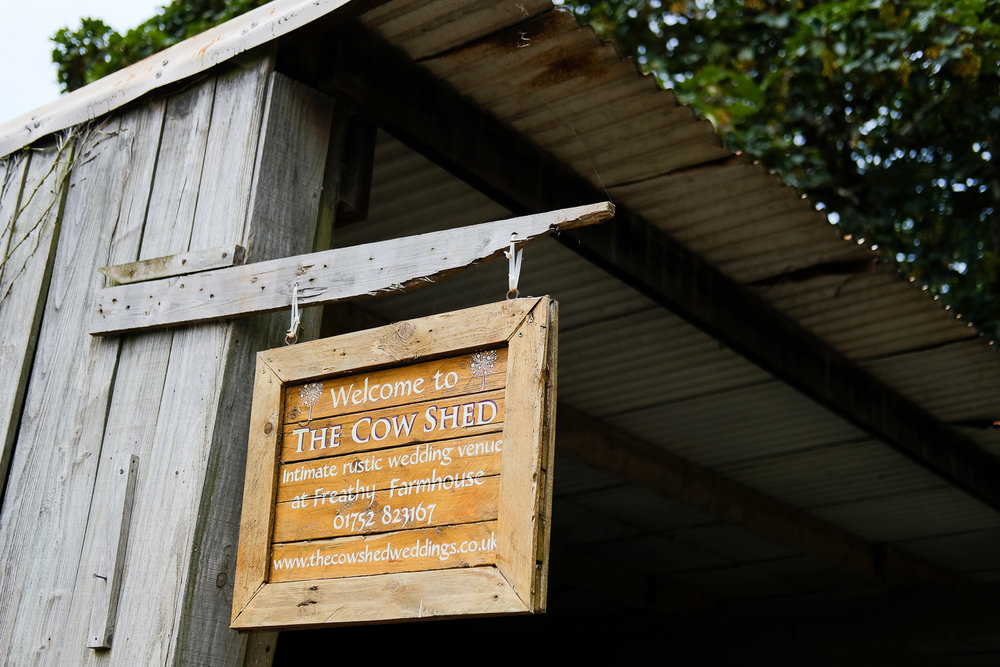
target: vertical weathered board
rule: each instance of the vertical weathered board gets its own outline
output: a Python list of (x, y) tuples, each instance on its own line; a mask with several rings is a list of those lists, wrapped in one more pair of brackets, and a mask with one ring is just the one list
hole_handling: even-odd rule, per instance
[(0, 240), (0, 315), (0, 395), (0, 493), (3, 487), (12, 452), (49, 278), (68, 171), (73, 149), (73, 139), (66, 138), (57, 145), (28, 151), (12, 157), (0, 169), (0, 177), (3, 181), (0, 191), (0, 223), (3, 229)]
[[(179, 540), (175, 526), (185, 520), (177, 516), (173, 501), (175, 485), (190, 484), (189, 472), (175, 462), (171, 469), (174, 479), (163, 480), (163, 467), (171, 464), (171, 452), (157, 438), (159, 407), (164, 399), (164, 380), (171, 352), (172, 333), (164, 332), (157, 335), (123, 338), (111, 403), (107, 416), (101, 460), (93, 495), (87, 539), (77, 580), (71, 636), (81, 632), (76, 627), (100, 601), (101, 583), (92, 576), (107, 558), (106, 534), (118, 521), (119, 509), (113, 504), (119, 472), (134, 454), (143, 461), (136, 487), (125, 578), (121, 582), (110, 660), (116, 664), (164, 663), (169, 652), (176, 604), (170, 599), (180, 591), (180, 568), (167, 564), (176, 558)], [(156, 104), (162, 107), (163, 123), (138, 259), (145, 259), (187, 250), (199, 193), (198, 188), (214, 101), (215, 81), (214, 77)], [(69, 640), (63, 652), (75, 660), (97, 658)], [(134, 597), (141, 590), (147, 591), (139, 618)], [(160, 505), (160, 515), (151, 517), (150, 502), (154, 497)], [(149, 585), (153, 569), (159, 573), (155, 588)]]
[[(288, 326), (287, 313), (236, 322), (225, 328), (229, 336), (219, 348), (219, 371), (214, 380), (214, 411), (208, 416), (207, 468), (196, 515), (197, 520), (174, 659), (175, 664), (221, 665), (231, 661), (235, 650), (244, 648), (246, 637), (229, 629), (243, 480), (249, 408), (252, 394), (251, 378), (257, 350), (280, 343)], [(312, 251), (333, 108), (331, 98), (273, 73), (267, 98), (251, 191), (251, 204), (242, 238), (249, 251), (250, 262)], [(214, 247), (230, 240), (214, 235), (218, 230), (207, 222), (195, 230), (201, 246)], [(177, 334), (195, 337), (210, 327), (190, 327)], [(224, 196), (217, 203), (221, 208), (229, 204)]]
[[(238, 664), (243, 651), (243, 639), (235, 634), (212, 638), (211, 652), (201, 659), (185, 660), (183, 643), (190, 620), (183, 604), (196, 574), (189, 569), (202, 554), (199, 545), (199, 505), (204, 485), (214, 481), (210, 468), (213, 429), (231, 330), (227, 323), (202, 327), (125, 338), (105, 434), (105, 453), (91, 515), (103, 511), (102, 494), (105, 462), (111, 473), (117, 472), (113, 461), (136, 453), (143, 461), (135, 496), (129, 550), (112, 645), (106, 655), (112, 664)], [(243, 241), (266, 92), (272, 68), (272, 58), (265, 56), (216, 76), (168, 99), (163, 134), (140, 259)], [(205, 617), (196, 622), (206, 638), (212, 636), (212, 624)], [(212, 589), (215, 595), (228, 595), (212, 573)], [(86, 572), (81, 568), (80, 586), (85, 585)], [(101, 653), (94, 652), (90, 659), (101, 659)]]
[[(104, 281), (97, 268), (110, 262), (130, 261), (136, 257), (162, 117), (151, 108), (140, 108), (88, 130), (75, 147), (54, 262), (11, 465), (8, 485), (0, 517), (0, 653), (12, 664), (64, 664), (76, 661), (59, 654), (65, 641), (103, 437), (104, 426), (119, 349), (118, 341), (98, 341), (81, 333), (86, 305)], [(82, 652), (85, 629), (77, 639)]]

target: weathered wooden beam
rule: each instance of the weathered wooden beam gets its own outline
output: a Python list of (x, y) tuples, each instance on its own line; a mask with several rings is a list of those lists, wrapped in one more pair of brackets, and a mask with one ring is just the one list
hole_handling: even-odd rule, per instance
[[(1000, 462), (966, 437), (929, 415), (924, 409), (830, 347), (824, 341), (727, 276), (627, 207), (618, 206), (614, 223), (560, 235), (557, 240), (848, 421), (877, 438), (950, 483), (995, 508), (1000, 510)], [(404, 141), (514, 211), (521, 213), (562, 207), (603, 198), (603, 191), (477, 106), (359, 24), (352, 24), (331, 35), (329, 43), (334, 54), (334, 66), (302, 52), (290, 54), (288, 61), (297, 67), (296, 74), (336, 95), (346, 97)]]
[(844, 530), (726, 479), (706, 469), (683, 460), (669, 452), (637, 439), (564, 405), (559, 405), (557, 420), (557, 447), (576, 456), (586, 463), (608, 470), (664, 496), (683, 502), (721, 520), (739, 525), (758, 534), (874, 579), (893, 585), (931, 584), (946, 586), (956, 584), (960, 578), (948, 571), (909, 555), (891, 546), (874, 544)]
[(105, 288), (98, 293), (96, 311), (91, 319), (90, 334), (103, 335), (263, 313), (290, 308), (296, 284), (300, 306), (320, 305), (385, 291), (404, 291), (421, 286), (506, 251), (515, 237), (519, 245), (552, 233), (605, 221), (613, 216), (615, 206), (605, 202), (403, 238), (244, 265), (221, 270), (140, 283)]

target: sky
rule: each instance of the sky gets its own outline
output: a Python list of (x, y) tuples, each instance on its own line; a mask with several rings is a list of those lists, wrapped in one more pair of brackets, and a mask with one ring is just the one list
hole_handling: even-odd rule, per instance
[(48, 38), (63, 26), (78, 26), (80, 17), (87, 15), (101, 19), (120, 32), (135, 26), (154, 14), (158, 8), (170, 0), (0, 0), (0, 125), (59, 97), (55, 68), (51, 60), (52, 44)]

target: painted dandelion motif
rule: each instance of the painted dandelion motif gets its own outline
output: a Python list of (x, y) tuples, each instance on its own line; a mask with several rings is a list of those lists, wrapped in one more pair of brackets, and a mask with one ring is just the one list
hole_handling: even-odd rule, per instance
[(498, 358), (496, 351), (491, 350), (484, 352), (477, 352), (472, 356), (470, 364), (471, 372), (473, 376), (481, 378), (482, 382), (481, 391), (485, 389), (485, 379), (488, 374), (493, 371), (494, 365)]
[(313, 406), (318, 402), (322, 394), (323, 384), (319, 381), (301, 386), (299, 390), (300, 404), (308, 406), (308, 415), (307, 419), (311, 421), (311, 414)]

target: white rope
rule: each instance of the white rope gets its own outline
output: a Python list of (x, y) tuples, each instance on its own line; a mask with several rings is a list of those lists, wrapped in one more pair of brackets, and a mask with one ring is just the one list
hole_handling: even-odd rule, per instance
[(300, 323), (300, 318), (298, 302), (298, 294), (299, 284), (297, 281), (293, 286), (290, 327), (286, 334), (285, 339), (286, 345), (291, 345), (297, 342), (297, 334)]
[(504, 252), (509, 261), (508, 282), (507, 300), (519, 297), (518, 285), (521, 268), (521, 262), (524, 249), (515, 251), (516, 233), (512, 233), (509, 250)]

